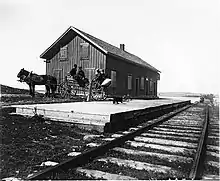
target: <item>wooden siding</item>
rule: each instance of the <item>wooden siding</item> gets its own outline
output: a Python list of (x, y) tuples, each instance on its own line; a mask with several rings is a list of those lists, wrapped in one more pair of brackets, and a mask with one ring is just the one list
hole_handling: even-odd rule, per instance
[[(106, 73), (111, 76), (111, 70), (112, 70), (116, 71), (116, 75), (117, 87), (113, 90), (112, 86), (109, 88), (108, 93), (110, 94), (114, 93), (118, 95), (124, 95), (128, 94), (132, 96), (157, 96), (157, 79), (158, 73), (155, 72), (147, 68), (133, 64), (121, 59), (112, 56), (108, 56), (107, 58), (106, 65)], [(155, 92), (150, 92), (149, 89), (149, 81), (146, 81), (146, 78), (153, 80), (156, 84), (156, 88)], [(128, 75), (132, 75), (132, 89), (128, 91)], [(141, 77), (145, 77), (144, 90), (140, 88), (140, 82)], [(139, 82), (138, 85), (139, 88), (137, 92), (136, 90), (136, 82)], [(139, 81), (136, 80), (138, 77)]]
[[(82, 37), (78, 36), (76, 36), (67, 44), (68, 46), (68, 56), (67, 60), (60, 60), (59, 57), (59, 52), (53, 56), (53, 58), (49, 60), (50, 62), (51, 63), (46, 63), (46, 73), (50, 75), (56, 76), (57, 75), (53, 72), (57, 70), (62, 70), (62, 80), (73, 67), (74, 64), (77, 64), (78, 66), (82, 66), (85, 73), (86, 77), (90, 78), (94, 77), (95, 69), (98, 69), (96, 68), (105, 69), (106, 67), (106, 55), (104, 54), (93, 46), (94, 45), (89, 44), (89, 59), (87, 60), (81, 60), (81, 43), (90, 42), (85, 41)], [(95, 68), (94, 69), (90, 69), (93, 68)]]
[[(132, 96), (157, 96), (157, 81), (158, 73), (151, 70), (135, 64), (126, 61), (117, 57), (110, 55), (106, 55), (98, 49), (91, 44), (89, 44), (89, 60), (81, 60), (81, 43), (90, 43), (78, 35), (76, 33), (71, 40), (67, 42), (67, 48), (68, 56), (67, 60), (60, 60), (59, 55), (59, 51), (55, 52), (53, 57), (49, 60), (46, 60), (51, 63), (46, 63), (46, 73), (57, 77), (59, 84), (63, 81), (68, 72), (72, 69), (74, 64), (77, 64), (78, 66), (82, 66), (86, 76), (90, 80), (94, 77), (95, 69), (99, 68), (100, 69), (104, 69), (109, 76), (111, 76), (111, 70), (116, 71), (116, 83), (117, 87), (115, 88), (110, 86), (107, 92), (111, 94), (124, 95), (129, 94)], [(150, 91), (150, 82), (145, 79), (147, 78), (156, 82), (155, 91)], [(128, 75), (132, 75), (132, 89), (128, 91)], [(144, 89), (140, 89), (140, 82), (141, 77), (145, 77)], [(139, 88), (136, 92), (136, 83), (138, 83)]]

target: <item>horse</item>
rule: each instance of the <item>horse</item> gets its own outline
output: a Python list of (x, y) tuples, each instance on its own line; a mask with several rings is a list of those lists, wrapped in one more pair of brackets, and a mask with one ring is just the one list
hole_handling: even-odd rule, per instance
[(50, 92), (52, 93), (52, 97), (54, 97), (57, 86), (57, 79), (54, 77), (50, 75), (38, 75), (28, 71), (23, 68), (22, 68), (18, 74), (17, 76), (20, 80), (18, 81), (22, 82), (26, 82), (29, 86), (30, 90), (30, 94), (33, 98), (35, 95), (35, 85), (45, 85), (46, 89), (45, 97), (50, 97)]

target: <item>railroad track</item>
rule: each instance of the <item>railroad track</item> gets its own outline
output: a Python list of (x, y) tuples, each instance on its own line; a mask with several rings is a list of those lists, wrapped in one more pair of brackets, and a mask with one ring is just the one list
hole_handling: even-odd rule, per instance
[[(158, 118), (151, 120), (132, 128), (127, 131), (119, 131), (114, 134), (110, 134), (109, 137), (101, 138), (90, 144), (93, 148), (75, 157), (65, 161), (57, 165), (42, 171), (28, 178), (29, 179), (112, 179), (117, 180), (121, 179), (125, 180), (134, 179), (167, 179), (171, 178), (186, 179), (193, 179), (201, 177), (201, 166), (205, 160), (200, 159), (204, 157), (206, 141), (210, 127), (208, 127), (209, 119), (209, 114), (208, 107), (205, 107), (203, 103), (191, 106), (186, 106)], [(210, 173), (208, 170), (206, 176)]]
[(203, 171), (201, 175), (201, 178), (204, 179), (220, 180), (219, 173), (219, 168), (220, 170), (219, 163), (219, 159), (220, 161), (219, 154), (219, 107), (213, 107), (211, 110), (210, 123), (208, 127), (207, 144), (206, 149), (206, 153), (204, 161)]

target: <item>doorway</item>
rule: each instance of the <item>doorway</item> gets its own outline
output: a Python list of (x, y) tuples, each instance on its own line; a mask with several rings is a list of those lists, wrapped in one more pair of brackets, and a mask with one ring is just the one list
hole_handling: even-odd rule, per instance
[(146, 95), (149, 95), (149, 82), (150, 81), (146, 80), (146, 88), (145, 89)]
[(135, 81), (135, 96), (138, 96), (139, 94), (139, 89), (140, 85), (139, 87), (140, 82), (139, 84), (139, 78), (136, 78)]

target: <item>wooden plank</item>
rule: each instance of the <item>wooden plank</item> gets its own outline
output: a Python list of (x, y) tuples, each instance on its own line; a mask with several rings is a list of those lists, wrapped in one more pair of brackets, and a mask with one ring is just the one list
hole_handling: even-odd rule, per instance
[[(81, 43), (85, 43), (88, 41), (86, 41), (82, 38), (78, 36), (75, 36), (68, 44), (68, 60), (66, 61), (62, 61), (62, 63), (59, 59), (59, 53), (58, 53), (51, 59), (51, 63), (49, 63), (46, 67), (47, 74), (49, 74), (53, 75), (53, 70), (56, 69), (62, 69), (62, 80), (72, 68), (74, 64), (77, 64), (79, 68), (79, 66), (83, 66), (84, 69), (91, 69), (91, 68), (95, 70), (97, 68), (105, 69), (105, 64), (106, 56), (92, 45), (90, 43), (89, 48), (89, 60), (85, 60), (83, 61), (81, 60), (81, 56), (80, 49), (81, 51), (80, 45)], [(89, 74), (90, 76), (94, 76), (94, 71), (90, 71)]]

